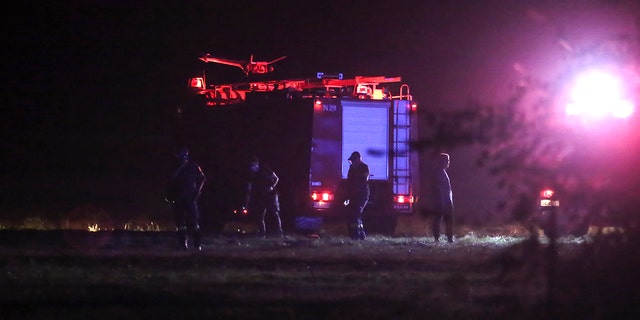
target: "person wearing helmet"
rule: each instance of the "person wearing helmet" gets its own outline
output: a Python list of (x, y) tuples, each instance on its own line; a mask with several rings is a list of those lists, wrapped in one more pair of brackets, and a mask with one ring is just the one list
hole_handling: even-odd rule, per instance
[(258, 221), (260, 232), (260, 236), (267, 237), (267, 226), (266, 219), (267, 215), (272, 216), (274, 220), (275, 232), (278, 236), (284, 236), (282, 226), (280, 215), (280, 206), (278, 193), (276, 187), (280, 179), (273, 170), (267, 165), (261, 163), (258, 157), (254, 157), (250, 165), (250, 170), (246, 193), (245, 208), (247, 208), (250, 214), (255, 214), (255, 218), (259, 219)]
[(198, 251), (202, 250), (201, 244), (202, 236), (199, 224), (199, 214), (198, 201), (204, 185), (206, 181), (206, 177), (201, 168), (198, 164), (191, 160), (188, 148), (182, 147), (175, 155), (177, 162), (176, 168), (171, 176), (166, 199), (173, 204), (174, 210), (174, 215), (179, 243), (179, 247), (185, 250), (189, 248), (188, 239), (190, 235), (191, 237), (193, 248)]
[(369, 199), (370, 191), (368, 183), (370, 172), (368, 165), (362, 161), (361, 153), (354, 151), (347, 160), (350, 162), (346, 184), (346, 196), (347, 198), (345, 202), (347, 206), (348, 216), (348, 222), (347, 227), (351, 238), (355, 240), (364, 240), (366, 236), (362, 219), (363, 211)]

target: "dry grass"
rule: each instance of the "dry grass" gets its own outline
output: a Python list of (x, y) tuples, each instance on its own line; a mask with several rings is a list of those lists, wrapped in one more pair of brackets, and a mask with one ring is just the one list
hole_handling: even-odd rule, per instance
[[(1, 231), (0, 260), (4, 269), (0, 282), (0, 304), (10, 319), (47, 318), (54, 313), (70, 318), (90, 317), (95, 318), (130, 317), (132, 311), (136, 316), (223, 319), (348, 319), (365, 317), (369, 319), (422, 319), (426, 316), (439, 319), (483, 318), (500, 319), (526, 319), (544, 315), (547, 310), (543, 307), (546, 297), (546, 269), (529, 261), (528, 257), (535, 254), (542, 258), (545, 245), (530, 248), (525, 237), (509, 227), (504, 230), (459, 230), (455, 244), (437, 244), (428, 236), (405, 237), (372, 235), (366, 241), (354, 241), (340, 235), (324, 234), (317, 239), (295, 234), (284, 239), (206, 235), (203, 252), (185, 252), (174, 249), (174, 234), (165, 232), (99, 232), (95, 233), (60, 231), (17, 232)], [(579, 239), (562, 239), (560, 256), (567, 257), (584, 243)]]

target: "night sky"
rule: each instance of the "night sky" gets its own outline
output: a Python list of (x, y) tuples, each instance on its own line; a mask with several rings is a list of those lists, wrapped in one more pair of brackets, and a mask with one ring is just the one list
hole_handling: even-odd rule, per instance
[[(174, 147), (169, 122), (187, 79), (206, 67), (197, 59), (203, 52), (234, 59), (246, 59), (253, 53), (256, 60), (269, 61), (285, 54), (288, 58), (275, 64), (275, 77), (313, 77), (317, 71), (358, 75), (402, 76), (421, 107), (434, 111), (465, 106), (469, 100), (498, 102), (509, 94), (508, 89), (526, 74), (549, 79), (562, 69), (566, 54), (565, 42), (578, 47), (619, 32), (634, 32), (640, 9), (635, 1), (339, 1), (233, 1), (67, 1), (63, 4), (25, 1), (5, 11), (2, 75), (2, 190), (5, 200), (0, 207), (0, 219), (33, 212), (44, 215), (88, 205), (103, 207), (117, 215), (157, 214), (167, 208), (159, 199)], [(468, 215), (483, 215), (493, 210), (494, 197), (485, 195), (487, 176), (476, 169), (470, 151), (452, 150), (451, 174), (460, 213)], [(244, 76), (237, 67), (206, 65), (209, 82), (240, 82)]]

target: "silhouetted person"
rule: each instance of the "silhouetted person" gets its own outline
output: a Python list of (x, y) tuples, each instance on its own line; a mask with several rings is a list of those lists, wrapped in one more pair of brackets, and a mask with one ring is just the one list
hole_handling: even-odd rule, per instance
[(179, 150), (175, 155), (178, 161), (170, 180), (167, 195), (167, 200), (173, 203), (174, 209), (174, 215), (179, 243), (179, 247), (183, 249), (188, 249), (188, 236), (191, 236), (194, 249), (201, 250), (201, 244), (202, 236), (199, 224), (199, 214), (198, 201), (202, 191), (206, 178), (202, 170), (199, 165), (191, 160), (189, 154), (189, 149), (185, 147)]
[(261, 164), (259, 158), (255, 157), (252, 162), (250, 168), (250, 173), (247, 185), (245, 207), (249, 210), (249, 214), (255, 214), (259, 220), (260, 236), (267, 236), (267, 230), (266, 215), (273, 216), (275, 222), (276, 232), (279, 236), (283, 236), (282, 223), (281, 224), (279, 197), (276, 187), (280, 179), (276, 174), (269, 166)]
[(434, 209), (433, 207), (432, 233), (436, 242), (439, 242), (440, 234), (440, 224), (444, 223), (445, 229), (445, 233), (449, 242), (453, 242), (453, 197), (450, 179), (446, 171), (450, 163), (450, 156), (446, 153), (441, 153), (438, 157), (434, 172), (432, 178), (431, 187)]
[(368, 182), (370, 171), (368, 165), (362, 161), (361, 154), (355, 150), (348, 159), (351, 164), (349, 168), (346, 184), (346, 194), (348, 219), (347, 226), (350, 237), (355, 240), (365, 240), (366, 235), (363, 224), (362, 217), (363, 211), (369, 199), (370, 193)]

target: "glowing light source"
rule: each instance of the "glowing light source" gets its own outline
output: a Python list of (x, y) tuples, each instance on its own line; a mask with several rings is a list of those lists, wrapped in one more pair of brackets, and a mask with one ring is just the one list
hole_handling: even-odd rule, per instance
[(571, 100), (567, 105), (565, 111), (568, 115), (598, 117), (610, 116), (617, 118), (626, 118), (633, 114), (634, 108), (633, 104), (629, 101), (623, 98), (622, 84), (618, 78), (604, 72), (594, 70), (583, 74), (577, 78), (575, 85), (571, 93)]
[(331, 201), (334, 199), (334, 195), (332, 193), (326, 192), (314, 192), (310, 194), (313, 201)]
[(395, 196), (395, 202), (399, 204), (412, 203), (414, 202), (413, 196), (402, 195), (399, 195)]
[(555, 191), (551, 189), (543, 189), (540, 193), (540, 197), (543, 199), (540, 199), (540, 206), (543, 207), (558, 207), (560, 204), (559, 200), (554, 199)]
[(546, 198), (548, 199), (553, 197), (555, 193), (554, 190), (550, 189), (543, 189), (541, 192), (541, 196), (542, 198)]
[(232, 212), (236, 215), (247, 215), (248, 213), (248, 209), (247, 209), (243, 207), (239, 209), (236, 209)]
[(313, 201), (313, 208), (318, 209), (327, 209), (331, 208), (333, 200), (334, 200), (334, 194), (330, 192), (320, 191), (322, 192), (313, 192), (310, 194), (311, 198)]
[(193, 88), (204, 89), (204, 78), (198, 77), (194, 78), (191, 78), (190, 81), (190, 87)]

